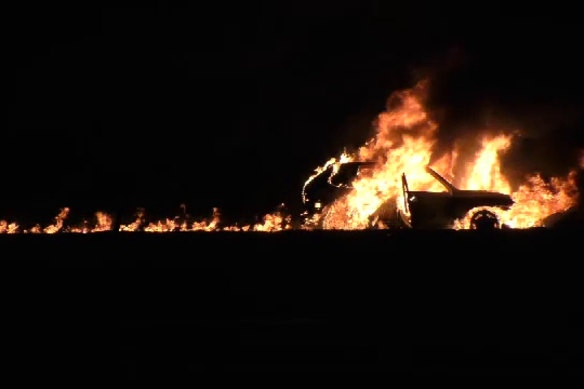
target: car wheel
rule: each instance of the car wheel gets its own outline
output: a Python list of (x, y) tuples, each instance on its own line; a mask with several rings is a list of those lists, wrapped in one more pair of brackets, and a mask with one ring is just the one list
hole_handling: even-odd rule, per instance
[(487, 210), (479, 210), (472, 215), (470, 222), (470, 229), (477, 230), (486, 231), (498, 229), (500, 228), (500, 224), (498, 219), (496, 215), (492, 212)]

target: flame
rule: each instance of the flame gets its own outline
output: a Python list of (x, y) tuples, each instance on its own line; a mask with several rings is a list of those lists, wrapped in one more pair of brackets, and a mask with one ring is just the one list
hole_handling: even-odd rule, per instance
[(430, 119), (423, 106), (423, 100), (426, 94), (427, 82), (421, 82), (412, 89), (395, 93), (389, 100), (388, 105), (392, 106), (388, 111), (381, 113), (377, 120), (375, 137), (371, 139), (353, 156), (347, 157), (355, 160), (372, 161), (377, 163), (371, 171), (356, 179), (353, 183), (354, 190), (323, 209), (323, 217), (322, 224), (324, 229), (361, 229), (370, 227), (370, 218), (383, 203), (393, 198), (401, 197), (401, 173), (407, 171), (409, 183), (421, 190), (439, 190), (441, 185), (425, 172), (425, 167), (430, 161), (438, 125)]
[(14, 234), (19, 232), (19, 225), (16, 223), (8, 223), (8, 222), (4, 220), (0, 220), (0, 234)]
[(317, 177), (325, 172), (326, 172), (331, 166), (333, 170), (330, 177), (332, 177), (337, 173), (339, 169), (341, 164), (353, 161), (353, 157), (352, 157), (344, 151), (339, 157), (338, 159), (334, 157), (330, 159), (322, 166), (317, 167), (312, 175), (308, 178), (304, 184), (302, 191), (302, 199), (305, 204), (309, 200), (306, 194), (306, 189), (309, 184)]
[(63, 227), (64, 222), (68, 215), (70, 210), (70, 209), (66, 207), (64, 208), (63, 208), (55, 218), (55, 223), (44, 228), (43, 231), (46, 234), (54, 234), (60, 231)]
[(510, 135), (499, 135), (494, 137), (486, 137), (482, 139), (480, 151), (476, 155), (474, 161), (470, 166), (470, 172), (464, 180), (462, 187), (466, 189), (470, 189), (496, 191), (503, 193), (511, 193), (511, 188), (507, 180), (502, 173), (499, 161), (499, 156), (511, 146), (512, 138)]
[[(368, 141), (353, 155), (342, 155), (343, 160), (374, 161), (376, 165), (369, 172), (359, 176), (352, 183), (353, 190), (322, 209), (321, 214), (306, 215), (303, 229), (313, 229), (317, 226), (327, 229), (361, 229), (373, 227), (388, 228), (383, 222), (377, 221), (376, 213), (384, 204), (393, 203), (397, 209), (405, 213), (401, 180), (402, 173), (406, 173), (410, 189), (429, 191), (444, 191), (443, 187), (426, 172), (425, 167), (431, 163), (435, 170), (449, 173), (450, 178), (460, 183), (460, 189), (488, 190), (509, 194), (515, 203), (509, 210), (491, 209), (505, 225), (515, 228), (526, 228), (541, 225), (543, 219), (552, 214), (565, 211), (576, 205), (578, 195), (575, 182), (576, 171), (572, 171), (567, 177), (555, 177), (547, 181), (537, 174), (528, 177), (515, 193), (502, 171), (500, 157), (512, 146), (513, 134), (492, 130), (483, 132), (497, 135), (484, 136), (480, 141), (479, 151), (473, 156), (461, 158), (460, 146), (456, 145), (453, 149), (433, 161), (438, 124), (430, 118), (424, 106), (428, 86), (426, 81), (417, 84), (414, 88), (394, 93), (388, 101), (388, 109), (378, 116), (375, 127), (375, 136)], [(468, 228), (474, 209), (461, 220), (455, 221), (453, 228)], [(325, 171), (328, 166), (338, 162), (333, 158), (308, 179), (305, 186)], [(463, 173), (458, 177), (453, 176), (455, 171)], [(580, 163), (584, 167), (584, 154)]]
[(477, 155), (472, 172), (466, 181), (465, 186), (470, 189), (479, 189), (509, 193), (515, 203), (507, 210), (494, 207), (478, 207), (478, 209), (472, 209), (462, 218), (454, 222), (453, 229), (469, 228), (472, 215), (480, 209), (486, 209), (496, 215), (501, 223), (508, 227), (515, 228), (528, 228), (542, 226), (544, 219), (548, 216), (565, 211), (577, 205), (578, 193), (576, 179), (577, 170), (573, 170), (565, 177), (553, 177), (548, 181), (544, 180), (540, 174), (529, 175), (514, 193), (507, 179), (502, 175), (499, 160), (499, 155), (511, 146), (511, 136), (503, 135), (493, 138), (487, 138), (483, 139), (481, 151)]
[[(250, 231), (273, 232), (292, 229), (291, 215), (285, 215), (283, 211), (284, 204), (281, 204), (279, 210), (271, 214), (266, 214), (262, 219), (263, 221), (254, 225), (246, 225), (240, 226), (236, 224), (232, 225), (223, 225), (221, 219), (221, 215), (217, 207), (213, 209), (213, 213), (212, 218), (189, 222), (190, 216), (186, 215), (169, 218), (151, 222), (143, 228), (143, 232), (156, 233), (160, 233), (180, 231), (204, 231), (208, 232), (213, 231)], [(144, 223), (145, 215), (144, 210), (140, 210), (135, 221), (130, 224), (120, 226), (120, 231), (134, 232), (139, 231)]]
[(284, 216), (281, 212), (275, 212), (277, 213), (265, 215), (263, 219), (263, 223), (254, 225), (253, 227), (253, 231), (272, 232), (292, 229), (291, 220), (291, 215)]
[[(322, 174), (329, 174), (328, 183), (344, 163), (355, 161), (371, 161), (374, 165), (362, 171), (351, 183), (351, 190), (330, 204), (315, 203), (316, 213), (302, 213), (303, 223), (298, 227), (306, 230), (323, 229), (339, 229), (392, 228), (380, 219), (378, 213), (386, 206), (405, 213), (401, 179), (402, 172), (406, 174), (410, 189), (426, 191), (443, 191), (441, 184), (425, 171), (428, 164), (457, 184), (460, 189), (485, 190), (509, 194), (515, 203), (507, 209), (492, 207), (473, 209), (452, 225), (454, 229), (468, 228), (473, 214), (479, 209), (487, 209), (496, 214), (502, 224), (512, 228), (526, 228), (540, 226), (547, 216), (566, 211), (577, 204), (576, 170), (571, 171), (566, 177), (553, 177), (546, 179), (536, 173), (529, 176), (514, 190), (501, 168), (501, 158), (512, 146), (514, 134), (497, 129), (479, 131), (485, 135), (476, 139), (477, 152), (470, 156), (457, 141), (451, 150), (443, 151), (441, 155), (435, 155), (439, 124), (430, 117), (424, 105), (428, 89), (428, 81), (422, 81), (412, 88), (393, 93), (388, 100), (386, 111), (379, 114), (375, 123), (375, 135), (353, 153), (344, 152), (337, 158), (332, 158), (317, 168), (306, 181), (302, 190), (302, 200), (308, 202), (306, 187)], [(182, 231), (244, 231), (273, 232), (293, 229), (292, 216), (285, 212), (283, 203), (276, 212), (264, 215), (257, 224), (225, 224), (218, 209), (214, 208), (210, 218), (194, 221), (186, 212), (186, 206), (182, 205), (182, 215), (147, 222), (145, 209), (138, 209), (133, 222), (120, 225), (118, 231), (160, 233)], [(114, 230), (113, 216), (105, 212), (96, 212), (94, 222), (85, 220), (78, 226), (64, 226), (70, 210), (65, 207), (57, 215), (53, 224), (43, 227), (38, 224), (24, 230), (18, 223), (0, 220), (0, 234), (31, 233), (90, 233)], [(584, 151), (578, 161), (580, 169), (584, 169)]]
[(93, 232), (99, 232), (108, 231), (112, 230), (113, 221), (111, 215), (108, 214), (104, 212), (96, 212), (95, 216), (97, 220), (97, 224), (92, 231)]
[(132, 223), (125, 225), (120, 225), (119, 230), (119, 231), (126, 232), (133, 232), (138, 231), (141, 226), (144, 222), (144, 217), (145, 213), (144, 209), (138, 209), (138, 210), (136, 214), (136, 218)]
[[(218, 209), (214, 207), (212, 219), (207, 220), (196, 221), (189, 223), (187, 214), (183, 217), (177, 216), (173, 218), (168, 218), (154, 222), (149, 223), (144, 229), (145, 232), (155, 232), (160, 233), (178, 231), (212, 231), (217, 230), (220, 220), (220, 214)], [(136, 224), (136, 228), (131, 231), (134, 231), (140, 226)]]
[(98, 232), (111, 231), (113, 227), (113, 219), (111, 215), (104, 212), (99, 211), (95, 213), (96, 222), (92, 227), (87, 220), (84, 220), (81, 226), (77, 226), (69, 227), (65, 230), (68, 232), (77, 233), (93, 233)]
[(538, 174), (528, 177), (527, 182), (521, 185), (518, 190), (512, 193), (511, 197), (515, 203), (507, 210), (494, 207), (479, 207), (472, 209), (462, 218), (454, 221), (453, 229), (464, 229), (469, 228), (472, 215), (479, 210), (485, 209), (495, 214), (502, 224), (511, 228), (527, 228), (543, 226), (544, 219), (548, 216), (569, 210), (576, 205), (577, 193), (576, 176), (577, 172), (573, 170), (565, 178), (553, 177), (548, 183)]
[[(190, 215), (179, 216), (153, 221), (146, 224), (146, 214), (144, 209), (138, 209), (134, 222), (120, 225), (118, 230), (122, 232), (136, 232), (141, 231), (149, 233), (161, 233), (181, 231), (242, 231), (274, 232), (292, 229), (292, 217), (284, 212), (285, 205), (281, 204), (276, 212), (264, 215), (261, 222), (254, 224), (246, 224), (241, 226), (237, 224), (229, 225), (223, 225), (218, 208), (214, 208), (212, 218), (190, 221)], [(63, 226), (70, 212), (70, 208), (63, 208), (55, 218), (55, 223), (42, 228), (38, 223), (29, 229), (22, 230), (23, 233), (39, 234), (72, 233), (93, 233), (113, 230), (113, 216), (107, 213), (99, 211), (95, 213), (96, 222), (92, 224), (85, 219), (80, 225), (70, 226)], [(13, 234), (21, 232), (20, 226), (16, 223), (10, 223), (4, 220), (0, 220), (0, 234)]]

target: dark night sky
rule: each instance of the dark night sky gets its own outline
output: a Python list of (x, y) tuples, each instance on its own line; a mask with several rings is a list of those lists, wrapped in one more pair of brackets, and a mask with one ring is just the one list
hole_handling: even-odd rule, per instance
[(131, 212), (137, 205), (156, 210), (174, 209), (183, 201), (202, 216), (216, 205), (228, 212), (260, 213), (272, 210), (279, 202), (299, 203), (301, 185), (313, 168), (348, 145), (357, 146), (370, 136), (370, 124), (392, 90), (408, 87), (427, 74), (435, 79), (431, 105), (443, 123), (445, 141), (487, 120), (530, 128), (534, 137), (548, 140), (535, 148), (540, 155), (562, 158), (559, 169), (572, 162), (573, 152), (559, 152), (567, 145), (583, 145), (583, 62), (581, 58), (581, 20), (574, 10), (508, 6), (494, 2), (473, 3), (471, 7), (363, 1), (336, 1), (310, 2), (247, 1), (237, 5), (216, 2), (205, 5), (156, 4), (152, 6), (117, 8), (89, 4), (25, 5), (4, 11), (3, 79), (2, 150), (4, 166), (0, 200), (3, 215), (42, 211), (52, 215), (63, 204), (88, 212), (98, 209), (122, 209)]

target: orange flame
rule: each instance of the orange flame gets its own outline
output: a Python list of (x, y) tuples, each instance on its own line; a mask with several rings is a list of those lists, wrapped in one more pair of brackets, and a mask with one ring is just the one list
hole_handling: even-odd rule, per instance
[(120, 225), (119, 231), (126, 232), (133, 232), (138, 231), (141, 226), (144, 222), (144, 213), (145, 215), (144, 209), (139, 209), (136, 214), (136, 217), (135, 221), (129, 224), (125, 225)]
[(412, 89), (395, 93), (388, 102), (391, 108), (379, 115), (376, 125), (376, 135), (362, 147), (352, 159), (372, 161), (376, 162), (375, 168), (353, 182), (354, 190), (323, 209), (322, 227), (326, 229), (361, 229), (370, 227), (370, 219), (383, 203), (400, 195), (401, 189), (400, 177), (402, 172), (407, 172), (409, 181), (418, 188), (425, 190), (439, 189), (439, 185), (425, 171), (425, 167), (430, 161), (438, 125), (428, 117), (423, 105), (423, 101), (428, 83), (422, 82)]
[(499, 161), (499, 155), (511, 146), (512, 138), (510, 135), (501, 135), (493, 137), (486, 137), (482, 139), (481, 149), (476, 155), (474, 161), (469, 165), (470, 169), (470, 173), (464, 179), (462, 187), (466, 189), (470, 189), (496, 191), (504, 193), (511, 193), (511, 189), (507, 180), (502, 173)]
[(0, 223), (0, 234), (14, 234), (19, 232), (19, 227), (17, 223), (9, 223), (5, 220), (1, 220)]
[(64, 208), (63, 208), (55, 218), (55, 224), (51, 225), (48, 226), (43, 229), (43, 232), (47, 234), (53, 234), (59, 232), (63, 227), (64, 222), (68, 215), (70, 210), (70, 209), (66, 207)]
[(263, 219), (263, 223), (259, 224), (259, 223), (253, 226), (253, 231), (273, 232), (292, 229), (291, 220), (291, 215), (285, 216), (279, 212), (275, 212), (277, 213), (265, 215)]
[(485, 209), (495, 214), (502, 224), (511, 228), (527, 228), (543, 226), (544, 219), (551, 215), (566, 211), (575, 206), (577, 197), (576, 171), (572, 170), (566, 178), (555, 177), (546, 183), (539, 174), (528, 177), (527, 182), (521, 185), (517, 191), (513, 192), (511, 196), (515, 203), (507, 210), (494, 207), (479, 207), (472, 209), (462, 218), (454, 221), (453, 229), (469, 229), (471, 216), (480, 209)]
[[(339, 229), (388, 228), (376, 219), (375, 214), (387, 204), (403, 211), (403, 197), (400, 179), (402, 173), (406, 173), (410, 188), (427, 191), (443, 191), (441, 185), (425, 172), (425, 168), (432, 160), (438, 124), (430, 119), (423, 104), (427, 88), (427, 82), (421, 82), (412, 89), (397, 92), (390, 97), (387, 111), (380, 114), (376, 123), (375, 136), (371, 139), (353, 155), (343, 155), (346, 160), (374, 161), (377, 165), (367, 173), (356, 178), (352, 184), (354, 190), (326, 206), (320, 214), (308, 215), (303, 228), (312, 229), (319, 225), (326, 229)], [(540, 225), (544, 218), (554, 213), (565, 211), (575, 205), (578, 196), (575, 183), (575, 170), (566, 178), (554, 177), (547, 184), (539, 175), (529, 176), (516, 192), (512, 192), (511, 186), (501, 170), (500, 155), (510, 148), (513, 138), (509, 133), (482, 138), (480, 151), (471, 159), (459, 160), (459, 151), (456, 147), (431, 164), (437, 170), (443, 172), (463, 171), (462, 177), (457, 177), (461, 189), (487, 190), (510, 194), (516, 203), (508, 210), (495, 209), (502, 222), (513, 228), (526, 228)], [(472, 211), (466, 217), (455, 222), (454, 228), (467, 228)], [(324, 167), (317, 170), (316, 175), (321, 174), (329, 164), (336, 163), (332, 158)], [(464, 169), (455, 169), (461, 164)], [(307, 183), (316, 178), (312, 176)]]

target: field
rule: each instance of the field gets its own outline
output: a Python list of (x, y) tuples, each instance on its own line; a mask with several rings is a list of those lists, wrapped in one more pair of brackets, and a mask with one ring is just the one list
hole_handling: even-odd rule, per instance
[(120, 380), (189, 379), (201, 371), (255, 370), (382, 371), (406, 374), (582, 374), (584, 365), (584, 329), (581, 245), (583, 229), (550, 230), (499, 231), (481, 234), (470, 231), (365, 231), (361, 232), (201, 233), (145, 234), (104, 233), (87, 235), (0, 236), (2, 251), (2, 305), (9, 370), (24, 375), (86, 378), (96, 376)]

